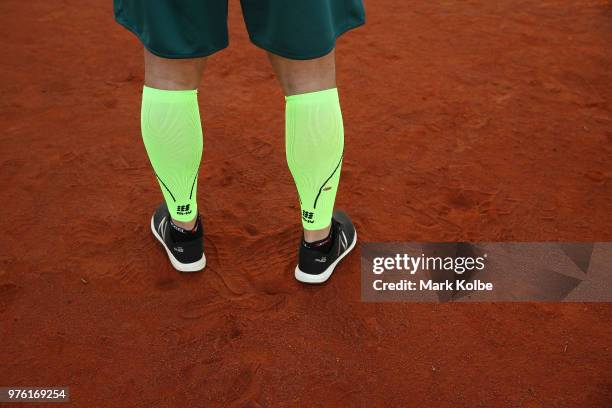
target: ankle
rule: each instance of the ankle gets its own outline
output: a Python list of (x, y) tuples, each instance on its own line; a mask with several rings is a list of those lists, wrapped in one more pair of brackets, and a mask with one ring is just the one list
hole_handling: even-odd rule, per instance
[[(188, 229), (178, 225), (176, 225), (174, 219), (170, 223), (170, 232), (172, 239), (176, 242), (184, 242), (193, 240), (202, 237), (203, 233), (199, 217), (196, 217), (195, 222), (192, 228)], [(189, 223), (183, 223), (184, 225)]]
[(172, 219), (172, 223), (176, 226), (188, 231), (190, 231), (195, 227), (197, 220), (197, 216), (192, 220), (187, 222), (183, 222)]
[(327, 227), (323, 229), (317, 230), (304, 230), (304, 241), (308, 243), (310, 243), (323, 240), (329, 237), (331, 229), (331, 222), (330, 225)]

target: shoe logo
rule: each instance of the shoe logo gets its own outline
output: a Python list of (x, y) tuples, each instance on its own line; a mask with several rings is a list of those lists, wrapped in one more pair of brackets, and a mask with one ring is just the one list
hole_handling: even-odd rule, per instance
[(173, 247), (174, 250), (178, 252), (183, 253), (184, 251), (183, 247)]
[(325, 256), (324, 256), (320, 258), (315, 258), (315, 262), (323, 263), (327, 262), (327, 260)]
[(185, 204), (187, 205), (178, 205), (176, 210), (177, 214), (182, 215), (187, 215), (191, 213), (190, 204)]
[(344, 251), (346, 250), (348, 246), (347, 239), (345, 235), (344, 231), (341, 231), (340, 240), (340, 244), (338, 247), (338, 257), (340, 254), (341, 250)]
[(162, 240), (165, 241), (165, 232), (166, 228), (165, 227), (167, 222), (167, 218), (165, 217), (163, 217), (159, 224), (158, 229), (159, 232), (162, 237)]
[(314, 214), (313, 212), (309, 212), (305, 210), (302, 210), (302, 218), (305, 222), (310, 223), (314, 223), (314, 222), (313, 218)]

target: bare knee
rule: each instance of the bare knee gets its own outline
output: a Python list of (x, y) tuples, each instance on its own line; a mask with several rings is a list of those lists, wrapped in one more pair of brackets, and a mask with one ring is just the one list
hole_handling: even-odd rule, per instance
[(336, 86), (335, 75), (335, 54), (333, 50), (330, 53), (320, 58), (309, 60), (297, 60), (289, 59), (270, 53), (268, 55), (273, 68), (286, 96), (333, 88)]
[(181, 59), (170, 59), (157, 56), (145, 49), (144, 53), (145, 69), (145, 85), (152, 88), (170, 90), (184, 90), (197, 89), (200, 83), (203, 70), (206, 62), (206, 58)]

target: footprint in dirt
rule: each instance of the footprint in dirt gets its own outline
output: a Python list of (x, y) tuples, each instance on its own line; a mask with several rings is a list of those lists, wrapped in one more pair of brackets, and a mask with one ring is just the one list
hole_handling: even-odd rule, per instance
[(252, 237), (256, 237), (259, 235), (259, 231), (255, 226), (251, 225), (246, 225), (245, 228), (246, 232)]
[(21, 288), (15, 284), (12, 283), (0, 284), (0, 313), (6, 311), (15, 300), (21, 290)]
[(173, 278), (169, 277), (165, 277), (158, 279), (155, 284), (156, 288), (162, 291), (167, 291), (175, 289), (179, 287), (179, 284), (177, 280)]
[(295, 227), (291, 226), (265, 236), (245, 247), (242, 252), (244, 257), (243, 270), (244, 275), (255, 289), (260, 293), (268, 295), (289, 294), (297, 290), (293, 277), (293, 272), (296, 266), (299, 235)]
[(230, 362), (214, 359), (208, 363), (202, 361), (187, 367), (182, 373), (184, 383), (191, 384), (201, 390), (205, 390), (205, 398), (211, 402), (219, 403), (230, 407), (261, 406), (258, 402), (261, 392), (262, 375), (259, 362)]

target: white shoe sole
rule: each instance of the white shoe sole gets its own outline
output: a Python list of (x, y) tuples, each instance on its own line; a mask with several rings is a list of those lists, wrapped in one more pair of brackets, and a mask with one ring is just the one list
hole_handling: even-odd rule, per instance
[(295, 279), (303, 283), (314, 284), (320, 284), (325, 282), (329, 279), (338, 263), (347, 255), (350, 253), (355, 246), (357, 241), (357, 232), (355, 231), (354, 239), (346, 251), (333, 262), (326, 270), (321, 273), (316, 275), (310, 274), (304, 272), (299, 269), (299, 264), (295, 269)]
[(195, 272), (200, 271), (205, 268), (206, 264), (206, 258), (203, 252), (201, 259), (195, 262), (191, 263), (182, 263), (178, 261), (167, 247), (161, 236), (159, 235), (154, 226), (154, 220), (152, 216), (151, 221), (151, 230), (156, 239), (161, 243), (163, 247), (166, 251), (170, 261), (173, 267), (177, 270), (181, 272)]

